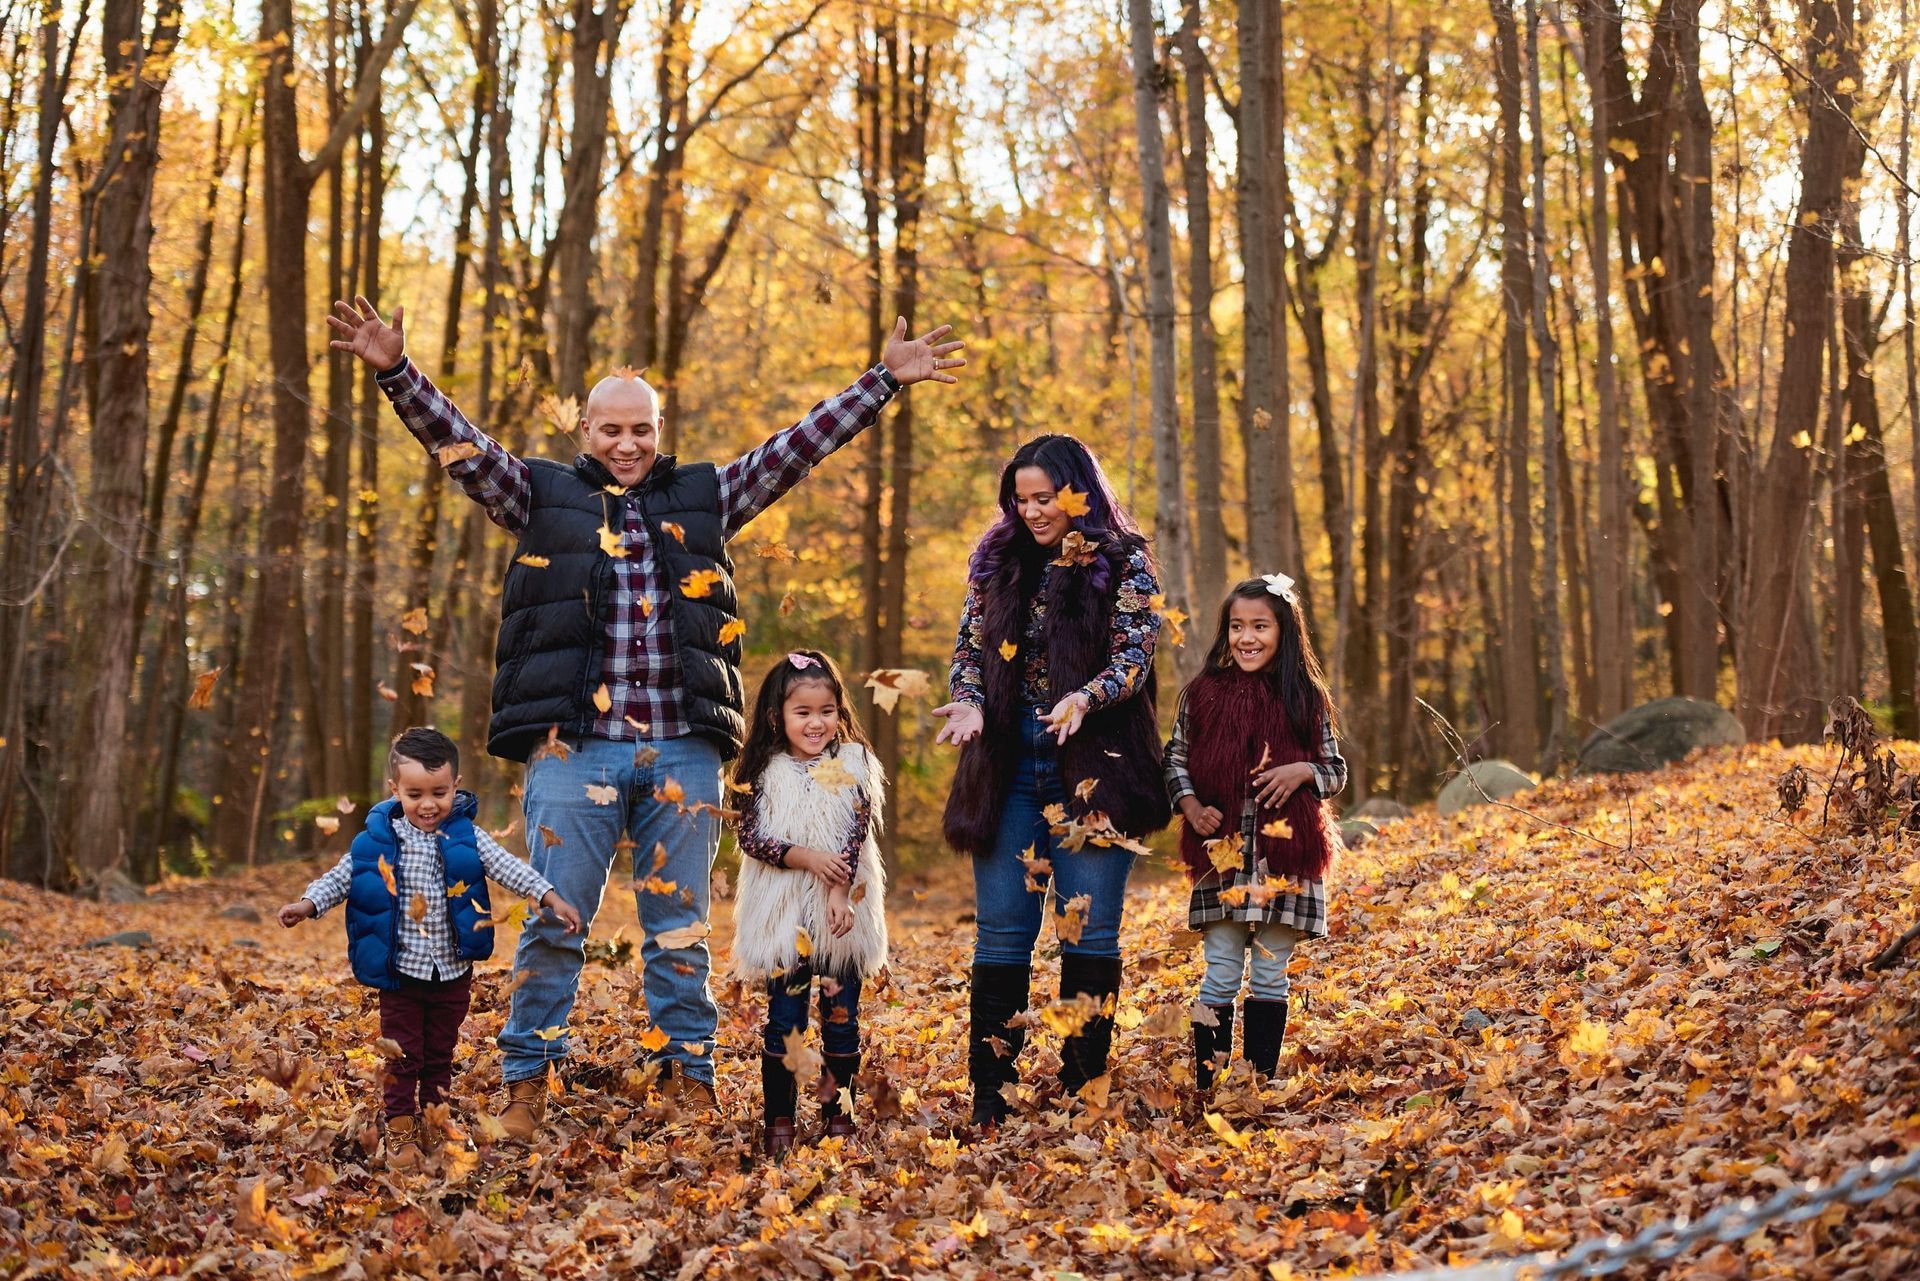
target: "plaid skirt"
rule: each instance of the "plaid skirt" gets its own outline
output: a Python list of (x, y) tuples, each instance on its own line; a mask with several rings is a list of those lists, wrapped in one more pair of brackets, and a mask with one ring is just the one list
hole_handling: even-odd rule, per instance
[(1326, 882), (1318, 879), (1286, 879), (1273, 876), (1262, 866), (1255, 866), (1254, 813), (1250, 802), (1242, 816), (1243, 864), (1230, 872), (1213, 871), (1193, 885), (1188, 906), (1188, 928), (1196, 931), (1220, 921), (1237, 921), (1255, 924), (1279, 923), (1291, 926), (1312, 939), (1328, 934)]

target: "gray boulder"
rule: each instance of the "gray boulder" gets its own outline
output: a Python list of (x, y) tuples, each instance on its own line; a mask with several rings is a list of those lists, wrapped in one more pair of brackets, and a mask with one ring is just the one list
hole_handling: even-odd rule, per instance
[(1588, 736), (1578, 751), (1577, 771), (1581, 773), (1629, 773), (1651, 770), (1681, 759), (1697, 747), (1745, 743), (1745, 730), (1733, 714), (1711, 702), (1683, 697), (1666, 697), (1628, 709)]
[(153, 938), (150, 932), (145, 930), (130, 930), (119, 932), (88, 941), (84, 946), (88, 949), (115, 946), (142, 948), (152, 945)]
[(223, 918), (249, 923), (257, 924), (261, 922), (262, 917), (258, 909), (249, 904), (240, 903), (231, 905), (222, 909), (219, 915)]
[(112, 905), (125, 905), (143, 903), (149, 900), (145, 889), (131, 878), (124, 870), (117, 868), (108, 868), (96, 874), (93, 885), (95, 896), (99, 902)]
[(1378, 828), (1372, 823), (1360, 818), (1347, 818), (1340, 821), (1339, 829), (1343, 843), (1350, 848), (1358, 848), (1377, 836)]
[(1375, 796), (1367, 800), (1353, 810), (1347, 817), (1366, 820), (1399, 819), (1412, 817), (1413, 811), (1408, 807), (1390, 798), (1382, 796)]
[(1452, 777), (1441, 790), (1436, 801), (1437, 812), (1443, 816), (1451, 815), (1470, 807), (1486, 803), (1487, 799), (1500, 800), (1534, 787), (1537, 780), (1508, 761), (1494, 759), (1474, 762), (1463, 772)]

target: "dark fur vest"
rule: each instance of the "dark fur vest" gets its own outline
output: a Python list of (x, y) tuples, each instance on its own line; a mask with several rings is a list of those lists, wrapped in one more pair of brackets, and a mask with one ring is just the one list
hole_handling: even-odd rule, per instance
[[(998, 647), (1007, 640), (1025, 649), (1029, 600), (1022, 590), (1020, 556), (1012, 553), (981, 567), (976, 577), (984, 646), (984, 731), (963, 748), (944, 816), (944, 836), (954, 849), (980, 856), (992, 853), (1005, 797), (1018, 761), (1026, 704), (1022, 691), (1024, 656), (1002, 659)], [(1104, 811), (1117, 831), (1138, 839), (1164, 827), (1170, 819), (1156, 716), (1157, 683), (1150, 666), (1139, 690), (1086, 716), (1079, 731), (1059, 749), (1059, 776), (1070, 794), (1085, 779), (1099, 780), (1087, 801), (1070, 795), (1069, 810), (1078, 817)], [(1118, 590), (1136, 542), (1108, 534), (1088, 564), (1054, 565), (1039, 588), (1045, 603), (1043, 630), (1049, 707), (1108, 666), (1110, 624)]]

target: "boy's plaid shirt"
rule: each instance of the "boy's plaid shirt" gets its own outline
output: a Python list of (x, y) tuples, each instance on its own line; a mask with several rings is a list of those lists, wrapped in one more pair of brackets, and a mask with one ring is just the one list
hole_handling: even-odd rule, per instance
[[(1250, 790), (1238, 821), (1245, 849), (1242, 866), (1230, 873), (1213, 873), (1194, 884), (1189, 902), (1188, 928), (1198, 930), (1216, 922), (1234, 920), (1252, 924), (1275, 923), (1290, 925), (1312, 938), (1327, 934), (1326, 886), (1323, 880), (1304, 881), (1260, 904), (1250, 896), (1231, 904), (1221, 900), (1222, 891), (1254, 885), (1267, 879), (1264, 869), (1255, 865), (1257, 805)], [(1187, 767), (1190, 728), (1187, 703), (1183, 692), (1163, 758), (1170, 799), (1177, 813), (1180, 799), (1197, 794)], [(1349, 774), (1330, 720), (1326, 722), (1314, 759), (1308, 762), (1314, 788), (1324, 800), (1345, 788)]]
[[(653, 607), (668, 594), (637, 502), (630, 493), (623, 501), (625, 557), (615, 561), (617, 591), (607, 625), (601, 675), (612, 703), (591, 725), (593, 736), (616, 740), (681, 737), (691, 731), (679, 703), (680, 673), (665, 610)], [(801, 420), (732, 462), (718, 467), (719, 513), (729, 539), (810, 473), (811, 469), (872, 424), (900, 387), (884, 365), (876, 365), (843, 391), (816, 404)], [(409, 360), (379, 376), (379, 383), (410, 432), (435, 456), (450, 445), (467, 444), (479, 452), (445, 464), (444, 471), (483, 507), (493, 522), (518, 538), (528, 522), (531, 487), (526, 463), (478, 428)]]
[[(459, 954), (450, 917), (440, 834), (421, 831), (402, 816), (392, 822), (399, 850), (393, 871), (401, 918), (394, 964), (399, 973), (422, 980), (443, 980), (457, 977), (468, 970), (470, 963)], [(537, 903), (555, 887), (476, 824), (475, 833), (478, 852), (487, 878), (499, 887)], [(351, 880), (352, 856), (350, 852), (304, 890), (303, 896), (314, 904), (317, 917), (346, 901)], [(427, 911), (418, 922), (409, 912), (416, 893), (424, 899)]]

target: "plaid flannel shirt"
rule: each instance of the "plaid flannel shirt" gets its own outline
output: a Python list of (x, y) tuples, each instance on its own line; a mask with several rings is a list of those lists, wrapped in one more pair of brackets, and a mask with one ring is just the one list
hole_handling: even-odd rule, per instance
[[(1215, 922), (1233, 920), (1256, 924), (1275, 922), (1293, 926), (1312, 938), (1327, 934), (1327, 898), (1324, 880), (1305, 880), (1294, 883), (1261, 903), (1253, 893), (1232, 903), (1222, 901), (1222, 891), (1265, 884), (1269, 874), (1255, 858), (1257, 805), (1250, 789), (1238, 820), (1245, 851), (1241, 867), (1230, 873), (1212, 872), (1195, 883), (1189, 899), (1188, 928), (1197, 930)], [(1179, 801), (1187, 796), (1199, 798), (1187, 767), (1190, 728), (1187, 701), (1183, 692), (1163, 758), (1170, 800), (1178, 811)], [(1313, 787), (1323, 800), (1345, 788), (1349, 774), (1330, 720), (1326, 722), (1310, 768)]]
[[(665, 611), (653, 607), (669, 593), (636, 499), (630, 491), (623, 501), (623, 544), (629, 554), (615, 561), (616, 593), (608, 621), (600, 674), (612, 705), (591, 724), (592, 735), (613, 740), (680, 737), (691, 731), (681, 709), (679, 665)], [(843, 391), (816, 404), (796, 425), (782, 430), (748, 453), (718, 468), (719, 513), (728, 539), (810, 473), (811, 469), (874, 423), (899, 386), (884, 365), (876, 365)], [(472, 424), (412, 361), (380, 374), (378, 382), (410, 432), (435, 456), (450, 445), (468, 444), (479, 452), (445, 464), (445, 472), (479, 503), (493, 522), (518, 538), (528, 524), (531, 487), (526, 463)]]
[[(471, 967), (458, 951), (450, 917), (440, 832), (423, 832), (401, 816), (392, 822), (399, 849), (393, 872), (402, 917), (394, 966), (402, 974), (425, 981), (458, 978)], [(531, 867), (508, 851), (478, 825), (474, 828), (479, 856), (488, 879), (509, 892), (538, 903), (554, 886)], [(350, 851), (322, 876), (311, 882), (301, 896), (313, 903), (317, 917), (346, 901), (351, 880), (352, 858)], [(426, 911), (419, 921), (414, 920), (410, 910), (416, 894), (425, 900)]]

